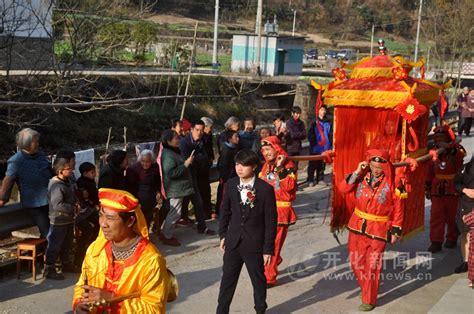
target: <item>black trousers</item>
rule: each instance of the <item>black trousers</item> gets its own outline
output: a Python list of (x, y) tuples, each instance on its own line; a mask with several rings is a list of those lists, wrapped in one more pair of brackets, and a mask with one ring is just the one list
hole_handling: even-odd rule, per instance
[[(307, 175), (307, 182), (313, 182), (317, 183), (324, 180), (324, 175), (325, 165), (324, 161), (320, 160), (315, 160), (317, 161), (310, 161), (308, 162)], [(314, 181), (314, 174), (316, 170), (316, 181)]]
[(467, 136), (469, 136), (471, 127), (472, 127), (472, 122), (473, 118), (463, 118), (463, 121), (460, 129), (458, 133), (460, 135), (462, 135), (463, 131)]
[(218, 216), (220, 213), (220, 207), (222, 202), (224, 190), (225, 182), (219, 182), (217, 190), (217, 196), (216, 201), (215, 212)]
[(202, 170), (198, 176), (198, 181), (199, 189), (203, 205), (203, 208), (204, 214), (206, 218), (210, 217), (212, 210), (211, 195), (211, 191), (209, 175), (209, 169), (204, 169), (206, 170)]
[(267, 308), (266, 298), (267, 290), (266, 279), (264, 274), (263, 255), (262, 253), (249, 253), (244, 251), (243, 245), (239, 244), (235, 249), (226, 249), (224, 255), (223, 275), (222, 276), (218, 300), (217, 314), (225, 314), (229, 313), (230, 307), (236, 288), (243, 264), (245, 264), (250, 277), (254, 292), (254, 307), (257, 312), (264, 312)]
[(73, 234), (74, 226), (71, 222), (71, 224), (61, 225), (50, 225), (49, 234), (48, 232), (47, 239), (48, 243), (45, 255), (46, 257), (46, 266), (53, 267), (59, 255), (61, 257), (61, 261), (63, 265), (68, 264), (72, 264), (70, 256), (71, 250), (73, 246), (73, 240), (74, 236)]
[(458, 111), (458, 120), (457, 127), (458, 135), (461, 136), (462, 134), (462, 130), (463, 122), (464, 122), (462, 117), (462, 113)]

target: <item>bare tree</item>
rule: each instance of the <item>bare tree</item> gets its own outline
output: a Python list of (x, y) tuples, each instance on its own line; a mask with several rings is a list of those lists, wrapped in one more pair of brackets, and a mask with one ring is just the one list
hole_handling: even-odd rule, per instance
[[(450, 62), (451, 66), (450, 72), (453, 74), (453, 66), (457, 61), (458, 67), (458, 79), (462, 67), (462, 63), (471, 58), (473, 44), (474, 30), (474, 2), (471, 0), (435, 0), (428, 3), (426, 10), (426, 18), (422, 24), (424, 39), (432, 43), (431, 51), (435, 60), (438, 60), (438, 65), (445, 67), (446, 63)], [(460, 83), (459, 79), (456, 82)]]

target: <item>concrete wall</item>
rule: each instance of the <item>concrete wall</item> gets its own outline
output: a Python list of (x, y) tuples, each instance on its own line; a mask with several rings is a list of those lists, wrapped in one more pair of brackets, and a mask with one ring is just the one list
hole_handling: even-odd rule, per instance
[(53, 0), (0, 0), (0, 20), (1, 24), (0, 35), (0, 69), (41, 69), (50, 68), (53, 64), (53, 44), (52, 37), (53, 29), (52, 24)]
[(277, 43), (277, 48), (278, 50), (282, 49), (286, 52), (285, 56), (284, 75), (301, 75), (302, 71), (304, 52), (304, 38), (300, 38), (298, 37), (294, 38), (288, 37), (278, 38)]
[[(247, 72), (254, 68), (257, 57), (257, 36), (253, 35), (234, 35), (232, 49), (232, 59), (231, 68), (233, 72)], [(276, 38), (272, 37), (262, 36), (261, 41), (261, 70), (263, 75), (269, 75), (273, 76), (275, 72), (276, 52)]]
[(53, 29), (52, 24), (53, 0), (3, 0), (0, 6), (0, 20), (3, 31), (0, 35), (12, 35), (18, 37), (51, 38)]
[(38, 70), (51, 68), (53, 65), (54, 55), (53, 44), (53, 40), (48, 38), (38, 38), (2, 36), (0, 39), (0, 69), (4, 70), (8, 69), (13, 70)]
[[(273, 76), (278, 74), (279, 55), (278, 50), (285, 51), (285, 56), (284, 75), (297, 75), (301, 74), (304, 51), (304, 38), (300, 38), (268, 36), (262, 36), (261, 51), (261, 66), (262, 74)], [(257, 39), (257, 35), (234, 35), (233, 39), (232, 54), (232, 61), (231, 68), (233, 72), (248, 72), (253, 68), (256, 62)]]

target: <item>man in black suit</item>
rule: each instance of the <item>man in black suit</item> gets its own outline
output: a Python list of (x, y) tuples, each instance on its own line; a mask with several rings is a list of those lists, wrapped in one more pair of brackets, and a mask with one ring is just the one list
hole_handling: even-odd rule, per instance
[(264, 272), (264, 266), (269, 264), (274, 253), (274, 248), (277, 223), (277, 217), (276, 202), (273, 187), (255, 176), (254, 172), (259, 163), (259, 159), (255, 152), (245, 149), (237, 153), (235, 157), (237, 177), (228, 180), (224, 189), (224, 196), (220, 211), (220, 223), (219, 227), (220, 247), (224, 252), (224, 262), (217, 309), (217, 314), (228, 313), (242, 267), (245, 262), (254, 290), (254, 307), (257, 313), (264, 313), (267, 307), (266, 300), (267, 287)]

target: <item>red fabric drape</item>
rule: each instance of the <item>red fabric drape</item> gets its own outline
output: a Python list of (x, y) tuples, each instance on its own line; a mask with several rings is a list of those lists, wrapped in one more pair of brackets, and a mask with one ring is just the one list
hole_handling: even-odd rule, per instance
[[(394, 110), (363, 107), (335, 107), (334, 136), (334, 146), (335, 155), (333, 166), (333, 202), (331, 227), (339, 229), (346, 225), (354, 209), (354, 200), (351, 194), (344, 196), (338, 191), (337, 186), (346, 176), (355, 170), (359, 162), (365, 160), (365, 153), (369, 146), (375, 148), (382, 134), (384, 145), (399, 138), (401, 131), (398, 113)], [(412, 191), (409, 195), (408, 199), (404, 200), (405, 206), (405, 219), (403, 229), (404, 235), (422, 226), (424, 217), (424, 197), (423, 186), (425, 166), (421, 165), (412, 176)], [(420, 141), (420, 147), (426, 147), (427, 113), (412, 123)], [(391, 136), (383, 136), (388, 120), (398, 128)]]

